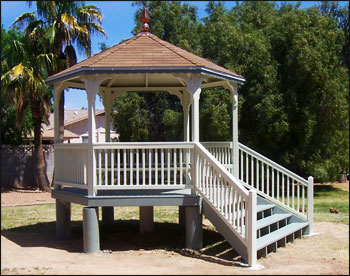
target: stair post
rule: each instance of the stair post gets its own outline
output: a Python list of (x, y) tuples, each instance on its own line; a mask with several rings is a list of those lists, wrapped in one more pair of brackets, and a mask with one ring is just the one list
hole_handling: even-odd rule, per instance
[(307, 219), (309, 223), (309, 226), (308, 226), (306, 231), (305, 232), (306, 235), (311, 235), (313, 232), (313, 211), (314, 203), (313, 205), (314, 189), (314, 180), (312, 176), (309, 176), (308, 179), (308, 184), (307, 197), (308, 195), (307, 204)]
[(257, 262), (257, 194), (256, 190), (252, 189), (250, 191), (249, 189), (248, 208), (248, 264), (251, 268), (252, 267), (256, 266)]

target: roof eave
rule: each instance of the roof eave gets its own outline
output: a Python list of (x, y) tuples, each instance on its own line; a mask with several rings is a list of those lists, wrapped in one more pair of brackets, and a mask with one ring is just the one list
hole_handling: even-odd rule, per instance
[(102, 67), (98, 68), (82, 67), (57, 76), (51, 76), (46, 79), (46, 83), (50, 85), (58, 82), (66, 80), (83, 75), (100, 74), (111, 74), (115, 73), (122, 74), (153, 73), (191, 73), (204, 74), (221, 78), (222, 79), (233, 81), (243, 85), (245, 81), (244, 77), (232, 75), (226, 73), (215, 70), (202, 66), (196, 66), (194, 67), (127, 67), (129, 68), (121, 67)]

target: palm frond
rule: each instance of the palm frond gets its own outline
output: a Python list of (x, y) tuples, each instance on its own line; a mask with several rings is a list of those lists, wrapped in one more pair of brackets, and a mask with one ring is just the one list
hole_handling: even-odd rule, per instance
[(25, 69), (25, 68), (22, 63), (22, 62), (12, 68), (12, 70), (11, 70), (14, 77), (14, 78), (18, 78), (21, 74), (22, 75)]
[(97, 7), (93, 5), (85, 5), (87, 6), (83, 6), (80, 10), (79, 8), (78, 15), (79, 21), (89, 22), (93, 22), (96, 21), (100, 24), (102, 24), (102, 15), (101, 10)]
[(101, 34), (105, 36), (107, 38), (108, 36), (106, 32), (104, 30), (99, 24), (93, 23), (85, 23), (85, 25), (89, 31), (92, 35), (95, 34)]
[(31, 13), (24, 13), (22, 14), (18, 17), (15, 20), (11, 25), (11, 27), (15, 26), (19, 26), (21, 28), (26, 25), (30, 22), (35, 19), (35, 13), (33, 12), (29, 12)]

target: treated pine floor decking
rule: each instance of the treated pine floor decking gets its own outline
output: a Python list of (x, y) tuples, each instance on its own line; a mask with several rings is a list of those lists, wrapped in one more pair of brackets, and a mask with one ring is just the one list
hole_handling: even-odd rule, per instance
[(96, 196), (93, 197), (89, 196), (86, 189), (70, 188), (65, 188), (61, 189), (56, 189), (52, 190), (52, 198), (58, 199), (69, 202), (93, 207), (94, 206), (198, 206), (200, 203), (200, 196), (191, 194), (191, 189), (175, 189), (171, 190), (167, 189), (163, 190), (162, 189), (118, 190), (99, 190)]

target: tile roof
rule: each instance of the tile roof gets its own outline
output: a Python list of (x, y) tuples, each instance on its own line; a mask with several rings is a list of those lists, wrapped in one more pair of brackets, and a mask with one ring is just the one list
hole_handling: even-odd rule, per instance
[[(87, 120), (88, 118), (88, 110), (84, 109), (78, 110), (66, 110), (65, 108), (64, 113), (64, 125), (66, 126), (83, 120)], [(43, 129), (45, 130), (49, 130), (54, 128), (54, 113), (51, 113), (49, 117), (49, 125), (47, 125), (43, 124)], [(106, 112), (103, 110), (95, 110), (95, 116), (102, 115)]]
[(124, 69), (133, 68), (131, 69), (140, 68), (172, 68), (176, 67), (187, 68), (206, 68), (221, 73), (227, 74), (244, 80), (245, 78), (223, 67), (217, 65), (207, 60), (165, 41), (150, 33), (140, 32), (139, 34), (89, 58), (86, 59), (69, 68), (49, 77), (48, 81), (52, 82), (52, 80), (60, 76), (68, 74), (80, 69), (88, 68), (92, 69), (105, 68), (119, 68)]

